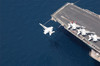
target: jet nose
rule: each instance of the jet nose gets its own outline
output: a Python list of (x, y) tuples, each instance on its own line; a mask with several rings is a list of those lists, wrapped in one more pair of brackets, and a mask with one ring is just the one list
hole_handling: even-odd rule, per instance
[(41, 25), (41, 23), (38, 24)]

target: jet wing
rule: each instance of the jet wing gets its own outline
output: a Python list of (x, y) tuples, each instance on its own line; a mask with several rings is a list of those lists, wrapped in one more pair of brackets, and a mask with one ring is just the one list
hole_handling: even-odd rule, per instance
[(50, 37), (52, 33), (50, 31), (49, 33)]
[(76, 27), (80, 27), (81, 26), (76, 24)]
[(49, 32), (46, 30), (44, 30), (44, 34), (47, 34)]

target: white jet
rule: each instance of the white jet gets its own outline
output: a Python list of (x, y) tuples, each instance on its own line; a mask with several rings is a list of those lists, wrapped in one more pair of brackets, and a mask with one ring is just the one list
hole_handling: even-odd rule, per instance
[(72, 27), (72, 23), (70, 23), (72, 22), (68, 23), (68, 25), (67, 29), (73, 28)]
[(51, 26), (52, 27), (47, 27), (40, 23), (39, 22), (40, 26), (42, 26), (44, 29), (44, 34), (45, 34), (49, 33), (50, 37), (55, 31), (53, 31), (53, 27)]
[(68, 23), (68, 25), (67, 29), (68, 29), (72, 28), (70, 29), (74, 30), (80, 27), (80, 26), (75, 23), (77, 22), (72, 22)]
[(94, 33), (87, 30), (86, 31), (84, 26), (80, 26), (82, 27), (77, 30), (78, 31), (77, 35), (81, 35), (80, 34), (83, 36), (86, 36), (88, 34)]
[(89, 36), (89, 40), (88, 38), (89, 41), (93, 40), (94, 42), (98, 42), (96, 41), (100, 40), (100, 36), (99, 38), (96, 34), (92, 34), (90, 35)]

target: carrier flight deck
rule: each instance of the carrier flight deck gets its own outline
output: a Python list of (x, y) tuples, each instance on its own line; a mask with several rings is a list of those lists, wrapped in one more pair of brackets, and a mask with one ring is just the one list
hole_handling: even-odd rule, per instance
[(67, 29), (68, 25), (68, 23), (72, 22), (70, 21), (75, 21), (78, 25), (83, 26), (84, 26), (86, 30), (93, 32), (95, 32), (95, 33), (99, 38), (100, 36), (100, 15), (95, 14), (95, 13), (90, 11), (86, 9), (83, 9), (77, 6), (72, 3), (68, 3), (66, 4), (59, 9), (50, 16), (52, 17), (51, 20), (55, 20), (54, 21), (59, 23), (68, 31), (81, 40), (86, 44), (92, 49), (90, 53), (90, 56), (100, 62), (100, 41), (95, 42), (91, 41), (88, 40), (88, 36), (84, 36), (80, 35), (80, 36), (77, 35), (77, 31), (69, 30)]

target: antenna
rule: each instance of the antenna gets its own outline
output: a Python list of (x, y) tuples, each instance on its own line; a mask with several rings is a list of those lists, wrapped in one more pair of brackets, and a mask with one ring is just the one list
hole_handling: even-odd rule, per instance
[(81, 0), (76, 0), (78, 1), (74, 2), (75, 5), (77, 3)]

